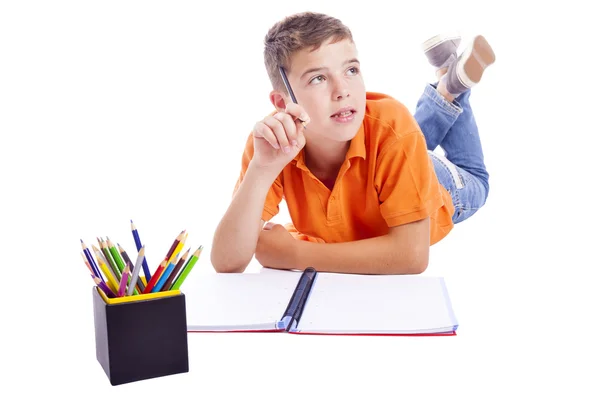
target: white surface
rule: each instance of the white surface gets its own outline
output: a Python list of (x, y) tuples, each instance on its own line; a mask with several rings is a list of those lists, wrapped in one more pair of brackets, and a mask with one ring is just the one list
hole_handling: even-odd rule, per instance
[[(598, 102), (598, 25), (592, 2), (506, 2), (491, 4), (471, 0), (355, 3), (347, 1), (160, 2), (111, 0), (94, 2), (56, 0), (0, 2), (0, 241), (4, 278), (0, 298), (2, 341), (3, 391), (21, 398), (54, 395), (66, 398), (107, 399), (259, 398), (392, 399), (598, 399), (599, 344), (600, 264), (598, 256)], [(458, 29), (466, 37), (482, 32), (495, 49), (497, 58), (471, 96), (490, 174), (491, 193), (485, 208), (432, 248), (427, 276), (444, 276), (460, 326), (458, 336), (437, 338), (308, 336), (272, 334), (189, 334), (190, 373), (112, 388), (95, 358), (91, 281), (80, 255), (80, 238), (90, 244), (99, 236), (108, 236), (131, 253), (134, 247), (128, 220), (135, 221), (154, 270), (178, 233), (187, 228), (189, 246), (206, 245), (192, 276), (208, 273), (212, 234), (227, 205), (238, 174), (244, 142), (254, 123), (271, 111), (268, 82), (262, 60), (263, 37), (270, 26), (285, 15), (303, 10), (325, 11), (341, 18), (354, 32), (367, 88), (393, 95), (413, 110), (425, 84), (435, 78), (420, 49), (420, 42), (443, 31)], [(284, 204), (276, 222), (289, 222)]]
[(186, 304), (188, 329), (193, 331), (214, 330), (252, 330), (265, 329), (276, 330), (276, 324), (283, 315), (297, 283), (298, 276), (294, 274), (271, 275), (254, 273), (242, 273), (240, 274), (208, 274), (192, 276), (189, 281), (185, 281), (181, 289), (186, 294)]
[(297, 328), (301, 332), (328, 333), (410, 333), (431, 333), (452, 331), (457, 322), (451, 310), (451, 296), (447, 298), (443, 278), (420, 276), (371, 276), (336, 274), (318, 274)]

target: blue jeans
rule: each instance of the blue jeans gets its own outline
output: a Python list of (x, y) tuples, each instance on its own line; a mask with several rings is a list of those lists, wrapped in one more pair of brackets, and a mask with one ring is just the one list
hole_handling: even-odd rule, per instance
[[(471, 107), (469, 103), (470, 90), (460, 95), (450, 104), (436, 89), (436, 85), (428, 84), (416, 107), (415, 117), (425, 137), (429, 154), (434, 166), (439, 181), (450, 194), (452, 198), (455, 210), (453, 217), (454, 223), (462, 222), (471, 216), (485, 204), (489, 190), (489, 176), (484, 163), (484, 158), (478, 130)], [(439, 146), (444, 150), (445, 157), (433, 152)]]

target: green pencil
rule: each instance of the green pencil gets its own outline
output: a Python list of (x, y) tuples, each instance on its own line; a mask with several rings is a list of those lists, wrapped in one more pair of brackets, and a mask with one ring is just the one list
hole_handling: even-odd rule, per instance
[(107, 236), (107, 247), (111, 254), (120, 272), (121, 274), (125, 268), (125, 264), (118, 251), (109, 238)]
[(112, 257), (107, 245), (105, 241), (99, 238), (98, 240), (100, 244), (101, 250), (105, 257), (108, 263), (108, 265), (112, 270), (114, 273), (117, 280), (118, 281), (120, 281), (121, 277), (121, 271), (120, 271)]
[(184, 267), (182, 271), (173, 284), (169, 290), (175, 290), (179, 289), (181, 285), (188, 275), (199, 258), (200, 255), (203, 248), (201, 245), (193, 254), (188, 263)]

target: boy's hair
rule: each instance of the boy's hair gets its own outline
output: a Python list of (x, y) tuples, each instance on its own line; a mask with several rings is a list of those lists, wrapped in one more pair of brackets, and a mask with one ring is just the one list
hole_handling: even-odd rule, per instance
[(353, 41), (351, 30), (339, 20), (333, 17), (324, 14), (311, 12), (305, 12), (289, 16), (278, 22), (268, 31), (264, 41), (264, 60), (268, 75), (274, 89), (286, 90), (279, 72), (279, 66), (283, 66), (288, 72), (290, 59), (294, 52), (310, 47), (312, 51), (317, 50), (321, 44), (331, 38), (334, 43), (346, 39)]

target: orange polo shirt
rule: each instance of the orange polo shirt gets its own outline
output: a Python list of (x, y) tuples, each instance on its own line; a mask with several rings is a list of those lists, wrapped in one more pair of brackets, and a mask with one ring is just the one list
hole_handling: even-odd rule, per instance
[[(361, 127), (351, 142), (332, 191), (314, 176), (305, 164), (304, 149), (283, 169), (269, 190), (261, 218), (267, 221), (278, 213), (281, 200), (285, 198), (292, 221), (286, 228), (298, 239), (329, 243), (354, 241), (388, 234), (388, 228), (430, 217), (430, 245), (434, 244), (446, 236), (453, 226), (452, 217), (454, 209), (450, 195), (439, 182), (428, 154), (423, 134), (412, 115), (404, 105), (391, 97), (380, 93), (367, 92), (366, 113)], [(242, 160), (242, 169), (234, 191), (239, 187), (253, 154), (253, 136), (249, 134)]]

